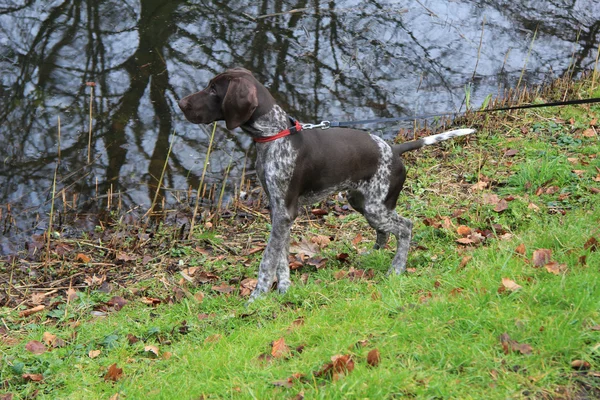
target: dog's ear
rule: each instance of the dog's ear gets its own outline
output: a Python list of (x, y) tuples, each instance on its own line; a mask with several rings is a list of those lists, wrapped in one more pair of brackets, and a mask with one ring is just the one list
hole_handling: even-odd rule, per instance
[(222, 103), (222, 108), (227, 128), (231, 130), (238, 127), (250, 119), (251, 116), (258, 105), (257, 91), (255, 86), (245, 78), (237, 77), (230, 80), (228, 89)]

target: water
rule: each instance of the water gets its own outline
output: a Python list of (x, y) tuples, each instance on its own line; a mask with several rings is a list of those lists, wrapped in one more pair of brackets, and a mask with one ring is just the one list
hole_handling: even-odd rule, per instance
[[(76, 205), (77, 210), (94, 212), (107, 205), (109, 190), (126, 208), (148, 209), (162, 171), (172, 132), (176, 138), (164, 178), (166, 202), (177, 203), (180, 192), (198, 186), (210, 135), (210, 127), (187, 124), (175, 103), (178, 98), (202, 88), (211, 77), (233, 65), (248, 68), (270, 88), (279, 103), (300, 121), (345, 120), (452, 112), (464, 109), (465, 85), (471, 85), (471, 103), (476, 106), (487, 96), (517, 85), (540, 83), (570, 72), (575, 75), (594, 66), (600, 35), (600, 3), (596, 1), (407, 1), (251, 2), (82, 0), (4, 0), (0, 6), (0, 175), (0, 254), (16, 250), (26, 237), (46, 229), (54, 174), (57, 169), (58, 210)], [(230, 162), (229, 192), (238, 184), (245, 162), (250, 172), (253, 168), (251, 142), (238, 130), (229, 133), (221, 123), (218, 129), (206, 181), (219, 184)], [(90, 83), (94, 83), (92, 101), (91, 150), (88, 155)], [(393, 138), (401, 124), (378, 126), (386, 138)], [(58, 122), (60, 117), (60, 158), (58, 152)]]

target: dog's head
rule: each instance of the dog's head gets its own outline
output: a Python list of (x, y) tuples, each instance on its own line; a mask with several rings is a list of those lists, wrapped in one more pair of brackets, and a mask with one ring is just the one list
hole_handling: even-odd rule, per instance
[(188, 121), (197, 124), (206, 124), (225, 119), (228, 130), (236, 128), (252, 119), (258, 108), (268, 107), (267, 112), (274, 103), (268, 91), (255, 79), (250, 71), (242, 68), (234, 68), (216, 76), (209, 83), (207, 87), (203, 90), (185, 97), (177, 103)]

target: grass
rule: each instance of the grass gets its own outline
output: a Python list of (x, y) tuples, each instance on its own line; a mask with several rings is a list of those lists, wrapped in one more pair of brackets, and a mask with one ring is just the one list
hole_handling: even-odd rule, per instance
[[(204, 398), (423, 398), (597, 398), (600, 394), (600, 251), (591, 238), (600, 238), (599, 178), (600, 172), (600, 141), (582, 134), (600, 112), (599, 105), (527, 111), (472, 120), (480, 128), (477, 137), (444, 144), (408, 155), (409, 177), (397, 209), (415, 222), (408, 272), (401, 276), (386, 276), (396, 242), (390, 241), (388, 249), (370, 251), (375, 237), (360, 214), (342, 211), (336, 199), (319, 206), (329, 212), (321, 217), (301, 218), (293, 227), (292, 238), (309, 249), (314, 237), (325, 242), (310, 258), (296, 258), (298, 269), (292, 272), (293, 287), (284, 296), (273, 293), (247, 306), (240, 287), (245, 278), (255, 277), (262, 252), (269, 228), (267, 220), (257, 213), (253, 219), (223, 218), (213, 230), (198, 225), (192, 241), (174, 240), (179, 229), (161, 226), (145, 247), (132, 236), (120, 251), (138, 255), (140, 259), (124, 261), (120, 268), (149, 270), (152, 274), (134, 284), (79, 288), (68, 303), (66, 289), (59, 289), (42, 313), (18, 316), (32, 305), (27, 297), (20, 306), (0, 309), (0, 393), (11, 393), (16, 398), (89, 399), (108, 398), (143, 399)], [(334, 375), (319, 372), (337, 355), (349, 355), (354, 364)], [(535, 267), (536, 254), (539, 249), (550, 249), (552, 263)], [(25, 348), (33, 341), (46, 341), (46, 351), (37, 355)], [(140, 268), (143, 250), (162, 261)], [(367, 354), (376, 348), (382, 357), (376, 366), (368, 365)], [(585, 93), (590, 90), (584, 80), (568, 90)], [(283, 338), (287, 346), (281, 357), (273, 343)], [(514, 291), (502, 282), (507, 278), (522, 287)], [(73, 252), (89, 251), (83, 240)], [(572, 362), (588, 362), (578, 371)], [(110, 245), (103, 241), (99, 246), (105, 253)], [(123, 373), (110, 373), (113, 363)], [(65, 341), (54, 343), (48, 333)], [(125, 307), (113, 305), (126, 298)], [(458, 227), (470, 227), (468, 235)]]

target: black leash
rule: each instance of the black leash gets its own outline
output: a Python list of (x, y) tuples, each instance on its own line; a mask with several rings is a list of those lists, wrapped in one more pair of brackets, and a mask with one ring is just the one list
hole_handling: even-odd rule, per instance
[[(411, 121), (419, 119), (424, 119), (448, 116), (457, 116), (464, 113), (456, 113), (446, 112), (448, 113), (430, 114), (408, 117), (396, 117), (362, 120), (341, 122), (335, 121), (324, 121), (320, 124), (313, 127), (324, 127), (324, 123), (326, 123), (331, 127), (341, 127), (354, 125), (391, 122), (407, 121)], [(490, 109), (478, 110), (472, 111), (478, 113), (483, 113), (499, 111), (507, 111), (521, 109), (537, 108), (570, 105), (585, 104), (600, 103), (600, 98), (588, 98), (590, 99), (585, 99), (561, 101), (517, 106), (505, 107)]]

